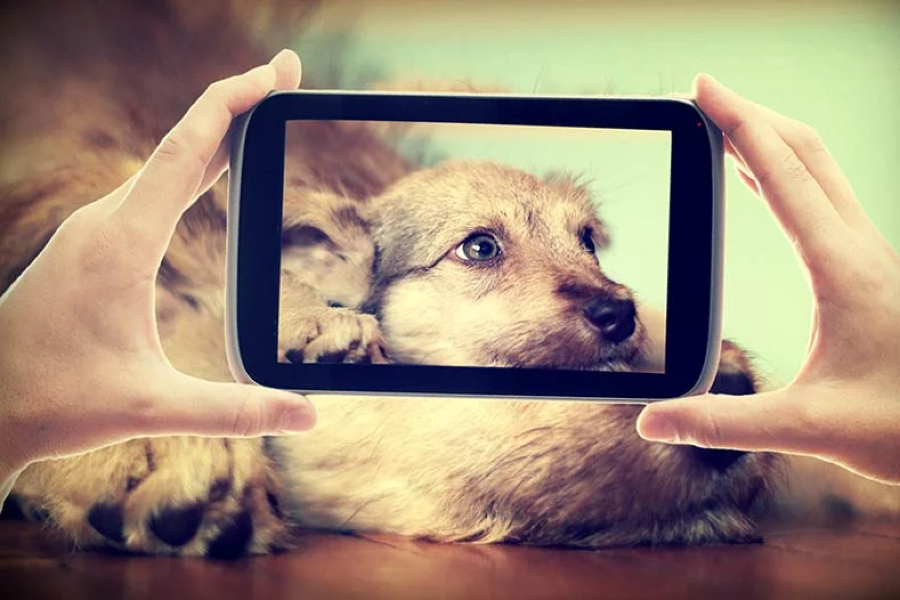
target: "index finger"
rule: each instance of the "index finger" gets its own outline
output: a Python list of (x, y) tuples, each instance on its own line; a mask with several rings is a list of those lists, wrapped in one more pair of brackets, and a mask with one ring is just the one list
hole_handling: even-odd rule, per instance
[(840, 239), (846, 226), (816, 179), (791, 146), (787, 144), (756, 105), (729, 90), (708, 76), (700, 76), (697, 81), (697, 102), (706, 114), (719, 126), (738, 152), (755, 179), (761, 193), (785, 232), (806, 258), (817, 256), (830, 249), (835, 239)]
[(122, 201), (119, 211), (121, 217), (138, 223), (160, 242), (160, 248), (164, 249), (178, 221), (186, 209), (192, 204), (209, 165), (228, 132), (234, 118), (252, 107), (275, 87), (277, 74), (274, 66), (266, 64), (255, 68), (243, 74), (219, 81), (210, 85), (175, 126), (163, 139), (135, 179)]

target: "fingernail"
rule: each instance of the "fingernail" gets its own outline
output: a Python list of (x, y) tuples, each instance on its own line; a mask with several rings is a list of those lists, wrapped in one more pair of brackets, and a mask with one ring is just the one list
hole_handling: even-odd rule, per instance
[(639, 432), (642, 438), (650, 441), (671, 442), (676, 442), (678, 439), (678, 433), (673, 423), (667, 417), (659, 414), (651, 413), (642, 418)]
[(279, 424), (278, 431), (285, 433), (292, 433), (308, 431), (315, 426), (317, 419), (317, 414), (311, 403), (306, 402), (296, 404), (290, 408), (283, 414)]

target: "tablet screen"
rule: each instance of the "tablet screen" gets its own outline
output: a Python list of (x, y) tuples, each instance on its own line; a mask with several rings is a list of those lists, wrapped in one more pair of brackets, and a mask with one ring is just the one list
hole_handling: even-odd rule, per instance
[[(278, 342), (280, 363), (339, 363), (614, 371), (664, 372), (673, 132), (664, 130), (614, 129), (471, 123), (415, 123), (305, 120), (286, 122)], [(333, 322), (351, 313), (369, 315), (371, 319), (350, 322), (333, 336), (356, 336), (361, 344), (375, 343), (379, 348), (350, 348), (336, 340), (314, 341), (315, 314)], [(399, 157), (389, 173), (373, 156), (371, 144), (347, 142), (345, 149), (325, 139), (320, 146), (335, 155), (311, 161), (315, 138), (330, 133), (340, 140), (376, 139)], [(340, 171), (345, 161), (358, 167), (371, 160), (378, 189), (343, 180)], [(362, 336), (352, 328), (372, 326), (378, 329)]]

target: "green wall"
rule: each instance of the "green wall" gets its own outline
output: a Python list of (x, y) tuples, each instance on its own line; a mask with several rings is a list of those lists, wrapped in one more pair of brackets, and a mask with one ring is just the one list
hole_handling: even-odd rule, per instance
[[(376, 66), (382, 76), (403, 80), (466, 80), (483, 85), (500, 84), (515, 92), (655, 94), (689, 90), (694, 74), (706, 71), (751, 99), (815, 126), (851, 180), (865, 208), (895, 247), (900, 249), (900, 109), (900, 12), (894, 3), (776, 3), (694, 2), (679, 10), (660, 2), (564, 2), (553, 8), (534, 3), (464, 2), (368, 2), (355, 5), (355, 44), (350, 60), (361, 69)], [(745, 188), (729, 164), (726, 191), (725, 333), (758, 355), (763, 371), (777, 382), (788, 382), (802, 363), (809, 337), (812, 296), (790, 247), (762, 202)], [(298, 48), (309, 72), (324, 46), (313, 40)], [(639, 213), (627, 214), (628, 202), (616, 202), (618, 219), (639, 218)]]

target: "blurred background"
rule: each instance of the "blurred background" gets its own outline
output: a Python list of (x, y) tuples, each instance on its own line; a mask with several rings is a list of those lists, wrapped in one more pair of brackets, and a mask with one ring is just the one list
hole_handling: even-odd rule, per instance
[[(400, 81), (400, 87), (458, 82), (484, 88), (501, 87), (516, 93), (570, 94), (579, 93), (656, 94), (690, 90), (694, 74), (707, 71), (746, 97), (815, 126), (847, 174), (866, 210), (896, 248), (900, 248), (900, 195), (896, 181), (900, 168), (900, 8), (898, 1), (762, 0), (753, 1), (565, 0), (555, 2), (479, 0), (359, 0), (352, 2), (326, 2), (306, 37), (295, 46), (304, 59), (304, 70), (322, 80), (333, 74), (335, 86), (354, 90), (385, 80)], [(787, 383), (800, 367), (808, 344), (811, 319), (811, 297), (805, 278), (788, 242), (762, 202), (746, 190), (729, 163), (726, 184), (726, 250), (724, 304), (724, 333), (756, 354), (763, 372), (778, 383)], [(603, 213), (616, 231), (616, 220), (639, 217), (638, 206), (630, 207), (622, 187)], [(351, 66), (337, 74), (336, 64)]]

